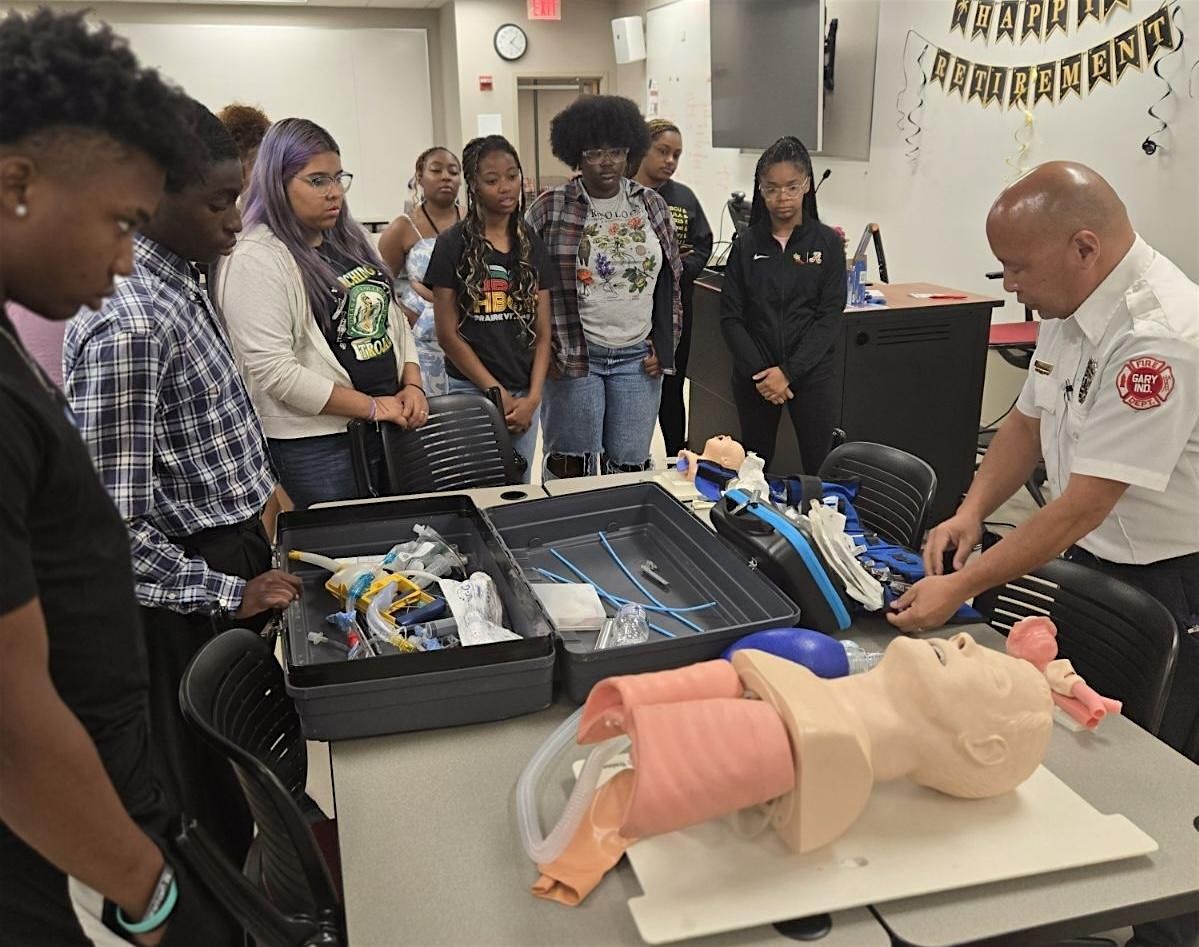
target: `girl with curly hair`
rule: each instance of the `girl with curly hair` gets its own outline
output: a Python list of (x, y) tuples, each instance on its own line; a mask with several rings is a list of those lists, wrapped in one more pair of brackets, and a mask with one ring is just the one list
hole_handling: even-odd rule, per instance
[(766, 149), (757, 163), (749, 229), (736, 240), (726, 267), (721, 297), (721, 328), (734, 360), (733, 393), (740, 421), (741, 444), (770, 464), (782, 410), (786, 406), (796, 433), (804, 472), (815, 475), (829, 451), (837, 412), (838, 380), (833, 353), (846, 300), (845, 253), (841, 236), (818, 220), (809, 153), (798, 139), (787, 135)]
[(637, 164), (650, 144), (644, 119), (632, 101), (617, 96), (582, 96), (551, 121), (551, 149), (557, 158), (581, 173), (577, 178), (538, 197), (529, 210), (529, 222), (545, 241), (562, 283), (551, 292), (553, 335), (552, 373), (546, 384), (544, 432), (547, 476), (564, 477), (649, 468), (651, 440), (659, 408), (662, 374), (675, 372), (674, 354), (683, 323), (679, 286), (682, 270), (674, 225), (666, 202), (654, 190), (624, 176), (627, 161)]
[(437, 336), (444, 351), (450, 392), (484, 392), (498, 387), (514, 448), (525, 463), (524, 481), (529, 481), (550, 351), (550, 289), (558, 281), (541, 241), (524, 220), (523, 174), (515, 148), (503, 136), (493, 135), (471, 140), (463, 150), (463, 170), (467, 186), (467, 212), (464, 220), (438, 236), (424, 279), (432, 289)]
[[(353, 176), (343, 169), (338, 145), (325, 129), (306, 119), (291, 118), (274, 123), (264, 137), (245, 202), (245, 231), (214, 280), (214, 297), (227, 322), (234, 352), (266, 434), (280, 480), (297, 507), (358, 496), (346, 420), (356, 418), (418, 428), (427, 420), (428, 410), (411, 330), (393, 295), (391, 275), (351, 215), (345, 197)], [(368, 446), (372, 480), (386, 484), (381, 440), (372, 429)]]
[(396, 277), (406, 274), (406, 284), (402, 290), (401, 303), (412, 328), (427, 394), (433, 396), (447, 393), (448, 389), (444, 354), (437, 340), (434, 318), (432, 292), (424, 280), (435, 242), (440, 234), (462, 219), (458, 199), (461, 181), (461, 166), (456, 156), (443, 146), (434, 146), (421, 153), (417, 159), (411, 185), (415, 206), (411, 214), (401, 214), (382, 233), (379, 243), (380, 255)]

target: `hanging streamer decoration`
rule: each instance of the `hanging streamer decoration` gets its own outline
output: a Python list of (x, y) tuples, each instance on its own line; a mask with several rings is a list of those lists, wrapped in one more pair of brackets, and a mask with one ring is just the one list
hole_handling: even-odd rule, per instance
[(1167, 10), (1165, 4), (1152, 18), (1152, 29), (1145, 28), (1146, 55), (1151, 58), (1161, 48), (1168, 48), (1170, 52), (1154, 61), (1153, 72), (1167, 87), (1157, 101), (1147, 109), (1147, 114), (1159, 124), (1157, 130), (1148, 135), (1140, 146), (1147, 155), (1153, 156), (1162, 145), (1158, 140), (1168, 129), (1168, 122), (1156, 111), (1172, 96), (1177, 96), (1169, 78), (1160, 71), (1163, 63), (1172, 55), (1181, 51), (1185, 35), (1178, 23), (1181, 11), (1180, 4), (1176, 3), (1172, 10)]
[[(1130, 70), (1145, 71), (1152, 66), (1159, 79), (1167, 83), (1167, 91), (1149, 112), (1156, 121), (1163, 122), (1156, 108), (1175, 91), (1161, 71), (1162, 61), (1182, 49), (1184, 34), (1177, 24), (1179, 0), (1166, 0), (1154, 13), (1102, 41), (1058, 59), (1012, 66), (995, 66), (966, 59), (931, 43), (933, 54), (929, 83), (937, 85), (948, 95), (957, 94), (965, 101), (987, 108), (994, 102), (1000, 109), (1024, 109), (1063, 103), (1073, 95), (1080, 100), (1096, 93), (1101, 85), (1115, 86)], [(1043, 37), (1052, 18), (1065, 33), (1069, 22), (1081, 23), (1092, 17), (1103, 23), (1116, 7), (1128, 7), (1130, 0), (1077, 0), (1076, 17), (1070, 21), (1067, 0), (1022, 0), (1024, 9), (1020, 27), (1021, 42), (1029, 35)], [(984, 14), (989, 21), (1001, 20), (1004, 37), (1014, 25), (1015, 12), (1001, 4), (988, 4), (988, 11), (997, 10), (999, 15)], [(954, 25), (970, 23), (976, 0), (954, 5)], [(1165, 123), (1151, 138), (1165, 129)]]
[(1015, 154), (1004, 159), (1013, 172), (1012, 176), (1008, 179), (1008, 183), (1012, 183), (1022, 177), (1029, 171), (1028, 156), (1034, 135), (1035, 116), (1028, 108), (1024, 108), (1022, 122), (1017, 128), (1013, 136), (1017, 147)]
[[(896, 107), (898, 117), (896, 125), (898, 131), (903, 138), (906, 147), (905, 156), (909, 161), (915, 162), (920, 149), (919, 140), (922, 130), (919, 120), (925, 101), (924, 91), (928, 83), (928, 75), (924, 67), (924, 60), (932, 44), (913, 30), (909, 30), (905, 39), (902, 60), (904, 82), (897, 96)], [(909, 109), (904, 109), (903, 102), (909, 87), (909, 49), (914, 36), (924, 42), (921, 50), (915, 60), (915, 64), (920, 74), (920, 83), (916, 93), (917, 102)]]

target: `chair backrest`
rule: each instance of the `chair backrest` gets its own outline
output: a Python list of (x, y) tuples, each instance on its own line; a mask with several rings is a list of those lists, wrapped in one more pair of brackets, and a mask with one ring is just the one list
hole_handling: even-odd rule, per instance
[[(496, 486), (519, 483), (520, 477), (510, 436), (501, 412), (489, 398), (471, 393), (457, 393), (428, 398), (429, 414), (426, 423), (416, 430), (405, 430), (388, 423), (380, 424), (385, 461), (392, 493), (397, 495)], [(360, 492), (369, 496), (374, 492), (363, 482), (365, 465), (356, 460), (356, 475)], [(350, 422), (351, 437), (359, 440), (364, 429), (354, 430), (361, 422)]]
[(1005, 635), (1017, 620), (1032, 616), (1047, 616), (1055, 623), (1060, 657), (1067, 658), (1088, 684), (1101, 694), (1124, 702), (1122, 714), (1151, 733), (1157, 734), (1172, 679), (1178, 647), (1178, 629), (1168, 609), (1147, 592), (1082, 564), (1056, 559), (1031, 573), (976, 596), (973, 606), (985, 616), (988, 623)]
[(819, 474), (822, 480), (857, 480), (859, 485), (854, 505), (864, 526), (888, 541), (913, 549), (920, 548), (928, 512), (936, 494), (937, 478), (931, 466), (919, 457), (891, 446), (865, 441), (851, 441), (833, 449), (820, 467)]
[(313, 918), (340, 925), (340, 900), (327, 867), (297, 802), (304, 792), (307, 770), (306, 748), (295, 706), (286, 692), (282, 669), (269, 644), (255, 632), (234, 628), (211, 639), (198, 651), (181, 680), (180, 700), (183, 716), (220, 752), (231, 761), (246, 797), (258, 830), (256, 842), (261, 854), (261, 886), (272, 903), (286, 914)]

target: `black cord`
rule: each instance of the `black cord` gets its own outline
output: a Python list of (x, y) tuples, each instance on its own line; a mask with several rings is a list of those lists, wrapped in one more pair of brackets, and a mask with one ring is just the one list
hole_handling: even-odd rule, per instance
[(1019, 399), (1019, 393), (1016, 397), (1004, 412), (992, 422), (978, 429), (980, 434), (987, 430), (995, 427), (1001, 421), (1008, 416), (1015, 407)]

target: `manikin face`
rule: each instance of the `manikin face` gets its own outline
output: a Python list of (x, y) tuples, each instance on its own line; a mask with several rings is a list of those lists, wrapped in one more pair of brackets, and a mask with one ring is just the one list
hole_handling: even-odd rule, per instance
[(887, 676), (886, 688), (895, 707), (909, 724), (920, 762), (910, 776), (915, 782), (958, 796), (983, 797), (1009, 791), (1030, 775), (1043, 757), (1052, 729), (1052, 700), (1044, 677), (1030, 664), (976, 644), (969, 635), (959, 634), (947, 640), (899, 638), (890, 644), (878, 669)]
[(706, 442), (701, 456), (706, 459), (714, 461), (727, 469), (738, 470), (746, 458), (746, 453), (742, 446), (728, 435), (717, 435), (712, 437)]

